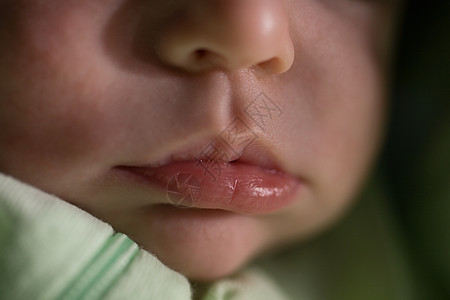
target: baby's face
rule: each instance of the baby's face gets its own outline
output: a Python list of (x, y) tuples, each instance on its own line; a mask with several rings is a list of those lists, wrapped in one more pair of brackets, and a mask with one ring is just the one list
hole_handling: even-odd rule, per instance
[(359, 188), (378, 147), (384, 121), (386, 69), (395, 8), (391, 1), (339, 0), (179, 0), (163, 1), (117, 0), (2, 0), (0, 6), (0, 170), (76, 205), (111, 224), (117, 230), (127, 234), (169, 266), (193, 279), (208, 280), (229, 274), (259, 253), (310, 235), (332, 222), (347, 206)]

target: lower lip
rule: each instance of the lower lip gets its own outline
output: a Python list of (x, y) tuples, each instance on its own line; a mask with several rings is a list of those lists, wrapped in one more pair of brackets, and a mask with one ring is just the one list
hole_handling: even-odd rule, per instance
[(291, 203), (299, 192), (301, 182), (296, 178), (290, 175), (276, 170), (263, 168), (258, 166), (240, 163), (217, 163), (195, 162), (178, 162), (155, 168), (149, 167), (121, 166), (117, 168), (140, 177), (145, 182), (166, 192), (168, 202), (176, 206), (209, 209), (220, 209), (245, 214), (263, 214), (279, 210)]

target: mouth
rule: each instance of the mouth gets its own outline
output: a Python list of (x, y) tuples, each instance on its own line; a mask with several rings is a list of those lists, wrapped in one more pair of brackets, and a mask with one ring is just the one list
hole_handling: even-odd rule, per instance
[[(203, 148), (197, 147), (186, 148), (183, 152), (177, 152), (163, 158), (145, 163), (138, 162), (115, 166), (114, 170), (141, 186), (151, 189), (163, 197), (157, 197), (160, 204), (171, 204), (175, 206), (189, 208), (222, 210), (242, 214), (265, 214), (279, 210), (287, 206), (298, 197), (304, 185), (304, 181), (295, 176), (284, 171), (274, 152), (260, 141), (256, 141), (238, 154), (228, 149), (221, 144), (214, 141), (207, 146), (207, 151), (199, 151)], [(217, 151), (209, 151), (209, 149), (214, 149)]]
[(272, 212), (286, 206), (292, 201), (300, 186), (300, 182), (292, 176), (275, 169), (268, 169), (258, 166), (237, 162), (230, 163), (197, 161), (199, 162), (175, 162), (159, 167), (121, 166), (117, 169), (141, 178), (145, 182), (154, 187), (165, 191), (167, 203), (182, 207), (229, 210), (236, 213), (251, 214), (259, 214)]
[(228, 155), (234, 160), (216, 160), (205, 157), (195, 157), (188, 155), (179, 155), (153, 163), (141, 165), (137, 164), (116, 166), (115, 169), (141, 184), (157, 190), (165, 195), (163, 203), (185, 208), (210, 209), (223, 210), (241, 214), (265, 214), (277, 211), (289, 205), (298, 195), (301, 191), (302, 181), (296, 177), (283, 171), (274, 164), (270, 155), (261, 148), (256, 145), (241, 155)]

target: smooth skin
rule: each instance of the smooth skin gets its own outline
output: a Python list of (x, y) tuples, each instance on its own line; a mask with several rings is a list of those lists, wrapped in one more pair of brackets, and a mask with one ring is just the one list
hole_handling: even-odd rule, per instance
[[(329, 225), (340, 216), (358, 192), (376, 155), (383, 133), (387, 107), (385, 99), (390, 52), (398, 6), (395, 1), (331, 0), (181, 0), (160, 1), (126, 0), (1, 0), (0, 8), (0, 170), (78, 206), (128, 235), (167, 265), (194, 280), (208, 281), (231, 274), (259, 253), (308, 237)], [(263, 129), (250, 122), (258, 136), (257, 142), (245, 149), (248, 156), (264, 152), (281, 168), (303, 181), (301, 194), (287, 207), (272, 213), (260, 215), (240, 215), (222, 212), (180, 209), (175, 215), (166, 212), (164, 193), (118, 176), (114, 168), (123, 165), (146, 165), (183, 151), (193, 151), (215, 138), (238, 116), (248, 121), (244, 108), (263, 91), (284, 113)]]

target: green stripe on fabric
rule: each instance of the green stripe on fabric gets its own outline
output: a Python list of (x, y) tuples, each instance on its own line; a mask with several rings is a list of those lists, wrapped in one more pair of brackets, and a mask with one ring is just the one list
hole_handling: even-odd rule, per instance
[(114, 283), (132, 262), (139, 250), (138, 246), (126, 236), (120, 233), (117, 233), (109, 238), (105, 244), (78, 275), (56, 299), (71, 300), (78, 300), (87, 299), (91, 300), (100, 299), (106, 294)]

